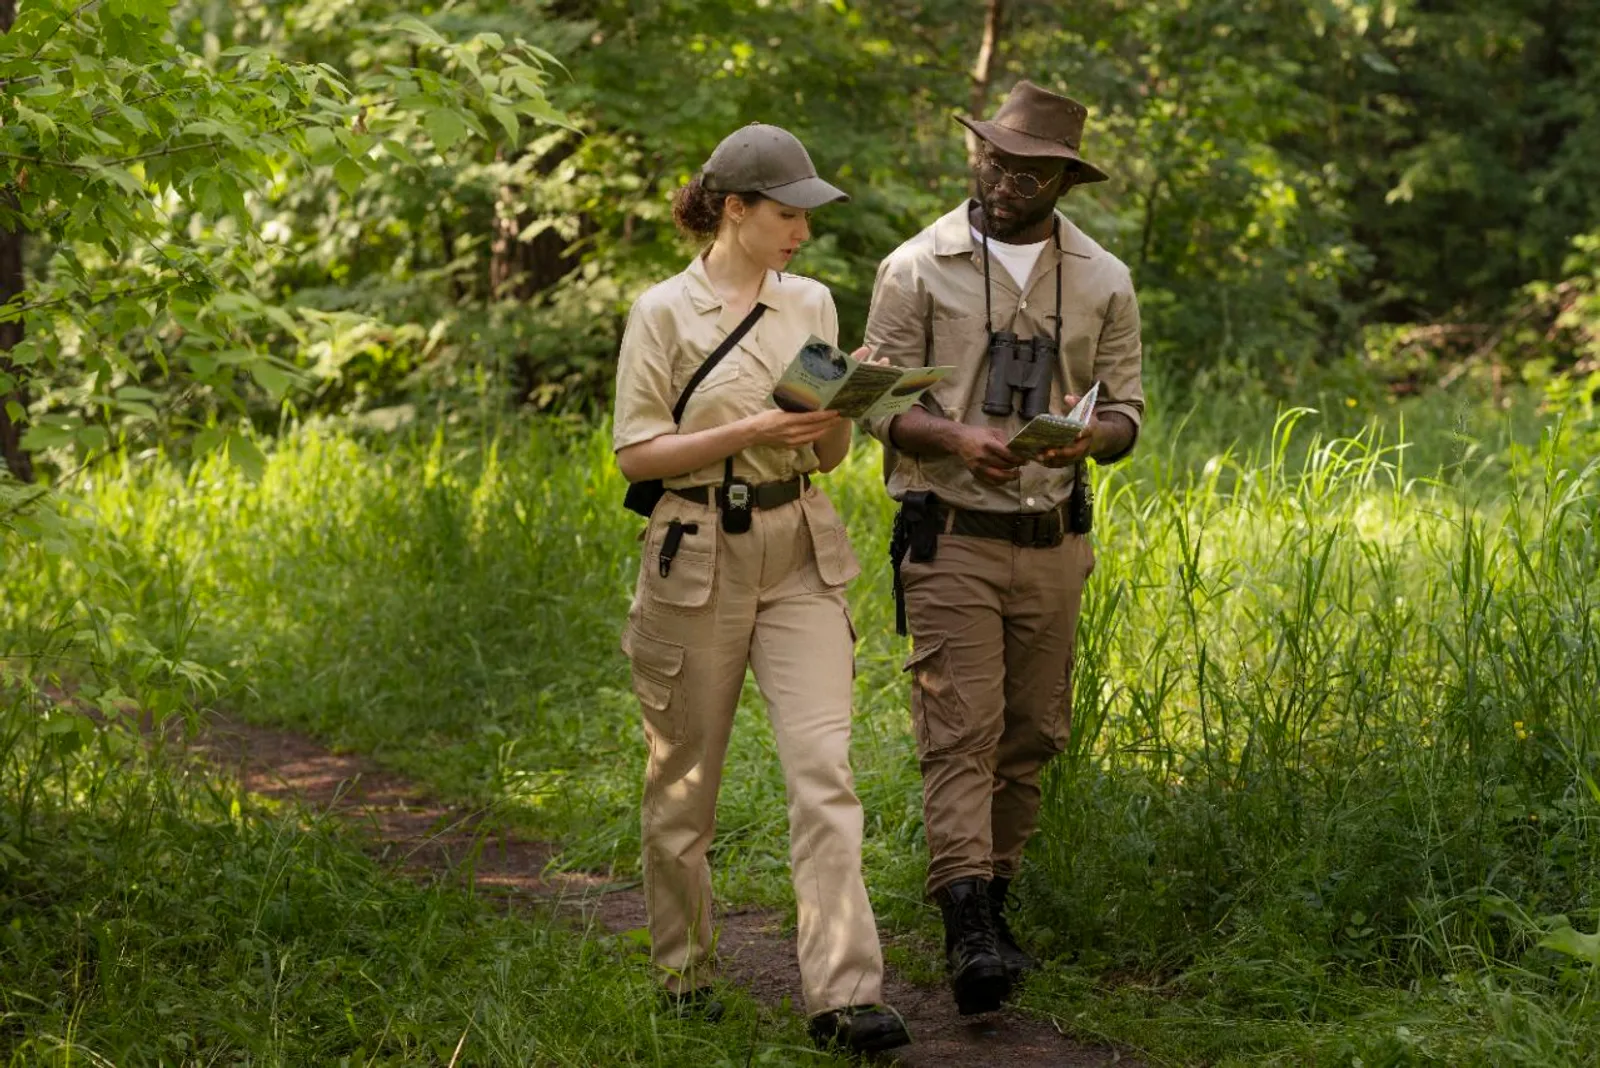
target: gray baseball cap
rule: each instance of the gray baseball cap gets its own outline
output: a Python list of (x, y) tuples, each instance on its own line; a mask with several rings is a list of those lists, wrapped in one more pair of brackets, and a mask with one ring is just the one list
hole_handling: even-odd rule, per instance
[(752, 122), (726, 137), (713, 152), (702, 169), (702, 184), (708, 191), (722, 193), (759, 193), (790, 207), (809, 210), (830, 202), (849, 200), (845, 193), (819, 178), (807, 151), (798, 139), (780, 127)]

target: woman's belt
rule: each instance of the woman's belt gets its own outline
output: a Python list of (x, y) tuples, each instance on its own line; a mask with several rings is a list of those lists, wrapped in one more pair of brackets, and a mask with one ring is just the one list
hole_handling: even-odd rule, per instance
[[(770, 509), (791, 503), (799, 499), (810, 483), (809, 476), (802, 475), (790, 480), (758, 484), (750, 487), (752, 507), (759, 509)], [(667, 491), (692, 502), (703, 505), (713, 502), (716, 487), (702, 486), (672, 488)]]

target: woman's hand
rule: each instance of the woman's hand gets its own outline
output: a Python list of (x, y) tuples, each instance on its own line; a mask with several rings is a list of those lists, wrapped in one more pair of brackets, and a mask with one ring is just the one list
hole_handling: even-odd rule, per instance
[(749, 444), (788, 448), (798, 448), (814, 444), (838, 424), (840, 417), (837, 411), (826, 411), (803, 413), (790, 413), (775, 408), (741, 419), (749, 435)]

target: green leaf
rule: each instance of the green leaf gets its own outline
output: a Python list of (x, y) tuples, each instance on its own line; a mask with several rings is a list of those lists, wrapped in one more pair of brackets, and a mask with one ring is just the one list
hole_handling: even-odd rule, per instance
[(467, 131), (466, 124), (458, 113), (449, 109), (436, 107), (429, 110), (424, 120), (424, 124), (437, 150), (442, 154), (446, 153), (464, 137)]
[(448, 41), (430, 26), (415, 16), (406, 16), (396, 20), (394, 25), (396, 29), (420, 38), (432, 44), (442, 47), (448, 45)]
[(49, 115), (31, 108), (17, 100), (14, 104), (18, 118), (32, 126), (41, 142), (52, 142), (56, 139), (57, 131), (56, 123)]
[(346, 156), (340, 159), (334, 166), (334, 177), (347, 196), (353, 196), (360, 188), (364, 182), (366, 173), (360, 164), (351, 157)]
[(263, 360), (250, 366), (250, 372), (255, 381), (277, 401), (296, 383), (297, 377), (269, 360)]
[(35, 424), (28, 427), (21, 439), (22, 448), (32, 451), (45, 450), (69, 445), (76, 441), (78, 428), (64, 425)]
[(226, 432), (220, 428), (210, 427), (201, 430), (196, 434), (192, 446), (194, 454), (198, 457), (207, 455), (219, 449), (226, 442)]
[(576, 131), (577, 129), (568, 116), (552, 107), (541, 93), (520, 103), (517, 110), (545, 123)]
[(1539, 946), (1588, 963), (1600, 968), (1600, 933), (1586, 934), (1576, 931), (1572, 926), (1565, 926), (1552, 931), (1539, 941)]
[(235, 465), (252, 481), (259, 481), (264, 472), (265, 458), (257, 446), (240, 432), (229, 430), (226, 441), (228, 459)]
[(498, 103), (491, 103), (488, 110), (505, 128), (509, 141), (514, 145), (518, 143), (520, 134), (520, 124), (515, 112), (508, 106)]
[(407, 145), (398, 139), (389, 139), (383, 142), (384, 151), (405, 165), (414, 167), (418, 165), (418, 160)]
[(341, 156), (342, 149), (334, 130), (321, 126), (312, 126), (304, 132), (308, 156), (312, 164), (325, 165), (334, 162)]
[(116, 409), (126, 414), (153, 421), (159, 417), (157, 411), (148, 404), (137, 400), (127, 400), (117, 399), (113, 405)]

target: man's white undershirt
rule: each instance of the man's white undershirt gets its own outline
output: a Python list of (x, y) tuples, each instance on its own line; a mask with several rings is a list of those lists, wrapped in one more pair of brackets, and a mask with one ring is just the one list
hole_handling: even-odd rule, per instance
[[(1025, 291), (1028, 279), (1039, 256), (1047, 243), (1049, 238), (1035, 243), (1022, 245), (1005, 243), (990, 237), (988, 243), (991, 258), (1001, 263), (1015, 281), (1018, 289)], [(973, 238), (981, 253), (983, 235), (973, 226), (972, 231)]]

